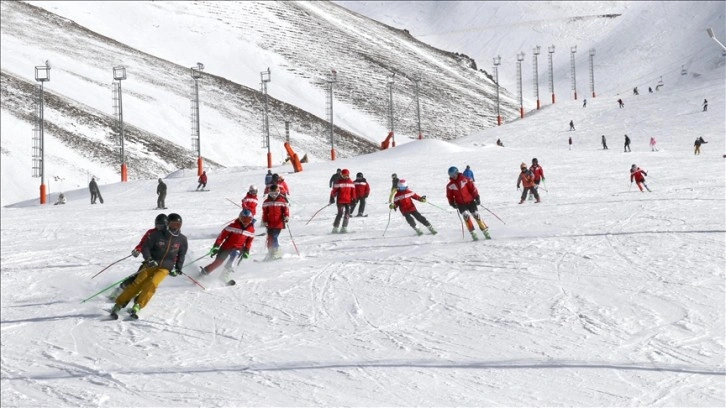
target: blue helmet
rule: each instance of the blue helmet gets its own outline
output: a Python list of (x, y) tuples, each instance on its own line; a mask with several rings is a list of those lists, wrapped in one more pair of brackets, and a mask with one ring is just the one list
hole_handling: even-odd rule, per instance
[(448, 174), (450, 178), (452, 178), (456, 177), (459, 172), (458, 168), (454, 166), (453, 166), (448, 169)]
[(398, 183), (397, 184), (397, 189), (400, 191), (404, 191), (408, 189), (407, 183), (405, 179), (400, 179)]

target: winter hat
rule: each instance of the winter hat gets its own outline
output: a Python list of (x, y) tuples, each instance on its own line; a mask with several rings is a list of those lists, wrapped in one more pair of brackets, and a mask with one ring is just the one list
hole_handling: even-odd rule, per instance
[(350, 175), (350, 171), (347, 169), (343, 169), (341, 172), (342, 175), (344, 176), (348, 176)]
[(405, 179), (401, 179), (398, 181), (397, 188), (398, 190), (403, 191), (407, 189), (407, 182)]
[(362, 172), (358, 172), (356, 175), (356, 178), (362, 178), (364, 177)]

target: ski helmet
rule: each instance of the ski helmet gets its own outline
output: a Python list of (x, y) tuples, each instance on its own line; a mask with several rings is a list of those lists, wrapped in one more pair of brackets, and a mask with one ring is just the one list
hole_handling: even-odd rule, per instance
[(239, 217), (240, 221), (245, 225), (246, 225), (252, 222), (253, 217), (252, 213), (249, 209), (245, 209), (240, 212)]
[(392, 179), (397, 179), (397, 174), (395, 173), (392, 174)]
[(538, 163), (538, 159), (537, 158), (533, 158), (532, 161), (533, 164), (537, 164)]
[[(168, 214), (169, 230), (170, 232), (174, 233), (178, 232), (181, 227), (182, 223), (182, 218), (179, 214), (175, 213)], [(173, 223), (174, 225), (171, 224)]]
[(401, 179), (398, 181), (397, 188), (400, 191), (404, 191), (408, 188), (407, 186), (407, 182), (405, 179)]
[(342, 175), (348, 177), (349, 177), (350, 173), (349, 169), (343, 169), (341, 172)]
[(356, 178), (363, 178), (363, 176), (364, 178), (363, 173), (359, 172), (356, 174)]
[(458, 168), (454, 166), (451, 166), (448, 170), (448, 174), (450, 178), (455, 178), (459, 172)]
[(257, 194), (257, 189), (255, 185), (250, 185), (249, 188), (248, 193), (255, 195)]
[(168, 219), (167, 215), (162, 213), (162, 214), (157, 215), (155, 219), (155, 226), (157, 230), (165, 230), (168, 226)]

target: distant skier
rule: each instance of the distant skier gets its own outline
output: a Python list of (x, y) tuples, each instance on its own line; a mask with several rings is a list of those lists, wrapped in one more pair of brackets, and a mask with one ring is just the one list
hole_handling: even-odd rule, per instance
[(571, 136), (570, 138), (569, 136), (568, 142), (569, 146), (569, 150), (573, 149), (572, 148), (573, 141)]
[(63, 193), (60, 193), (57, 200), (54, 204), (55, 205), (61, 205), (66, 204), (66, 199)]
[(703, 112), (706, 112), (708, 107), (708, 101), (705, 99), (704, 98), (703, 105)]
[(569, 128), (570, 126), (569, 130), (571, 131), (575, 131), (575, 128), (573, 120), (572, 119), (569, 123)]
[(267, 240), (266, 245), (268, 252), (264, 260), (279, 259), (281, 256), (278, 237), (282, 230), (285, 228), (290, 216), (289, 208), (285, 197), (281, 195), (277, 185), (271, 185), (267, 196), (262, 205), (262, 220), (263, 224), (267, 229)]
[[(210, 256), (214, 258), (214, 261), (208, 265), (200, 268), (200, 276), (207, 276), (220, 266), (230, 257), (234, 260), (238, 255), (243, 259), (249, 258), (249, 254), (255, 234), (254, 221), (252, 213), (249, 209), (244, 209), (239, 214), (238, 218), (225, 227), (220, 233), (216, 239), (210, 252)], [(222, 279), (228, 284), (234, 284), (234, 281), (230, 280), (233, 271), (231, 261), (225, 267), (225, 273)]]
[(133, 318), (138, 318), (138, 312), (146, 306), (155, 293), (160, 283), (169, 275), (174, 277), (180, 275), (183, 267), (188, 246), (187, 237), (181, 233), (182, 219), (179, 214), (173, 213), (168, 215), (168, 229), (161, 231), (153, 231), (144, 244), (141, 251), (144, 257), (144, 266), (135, 279), (117, 298), (111, 312), (111, 318), (118, 319), (118, 313), (130, 300), (136, 296), (135, 302), (129, 312)]
[(203, 191), (205, 187), (206, 187), (208, 179), (206, 173), (206, 171), (203, 171), (201, 175), (200, 175), (198, 179), (198, 183), (199, 183), (196, 189), (196, 190), (200, 190), (200, 186)]
[(583, 106), (581, 107), (585, 108), (587, 104), (587, 99), (584, 99), (583, 102)]
[(393, 203), (389, 204), (389, 208), (395, 211), (398, 207), (408, 223), (415, 231), (419, 236), (423, 234), (423, 231), (417, 227), (415, 220), (417, 220), (422, 224), (427, 227), (432, 234), (436, 234), (437, 232), (424, 216), (420, 214), (412, 200), (416, 200), (426, 203), (426, 196), (420, 196), (408, 189), (406, 180), (400, 178), (397, 188), (397, 192), (394, 197)]
[(504, 147), (504, 144), (500, 141), (502, 140), (498, 138), (496, 142), (496, 145), (502, 147)]
[(630, 175), (631, 185), (635, 181), (637, 185), (641, 192), (643, 192), (643, 186), (649, 192), (651, 191), (645, 183), (645, 177), (647, 174), (645, 170), (640, 168), (633, 164), (630, 170)]
[(271, 185), (273, 181), (272, 182), (273, 175), (271, 170), (268, 170), (266, 175), (265, 176), (264, 184), (266, 189)]
[(656, 145), (656, 139), (652, 136), (650, 139), (649, 146), (650, 144), (651, 150), (652, 151), (658, 151), (658, 149)]
[(629, 152), (631, 151), (630, 146), (631, 141), (627, 134), (625, 134), (624, 137), (624, 152)]
[(474, 174), (469, 165), (467, 165), (463, 173), (464, 176), (475, 182)]
[[(533, 180), (535, 184), (535, 191), (538, 191), (538, 189), (540, 182), (544, 182), (545, 178), (543, 168), (539, 165), (537, 157), (532, 159), (532, 165), (529, 167), (534, 176)], [(532, 199), (532, 196), (529, 197)]]
[(334, 174), (331, 177), (329, 181), (329, 188), (332, 188), (334, 184), (342, 178), (341, 171), (342, 171), (339, 167)]
[(604, 150), (608, 150), (606, 139), (605, 135), (602, 135), (601, 140), (602, 145)]
[(535, 203), (540, 203), (540, 198), (536, 188), (535, 189), (534, 175), (532, 171), (528, 169), (526, 163), (522, 162), (520, 166), (520, 173), (517, 180), (517, 189), (519, 190), (521, 184), (523, 189), (521, 196), (520, 202), (517, 204), (522, 204), (526, 200), (528, 192), (532, 194), (536, 199)]
[(617, 101), (619, 105), (619, 108), (623, 108), (624, 107), (624, 103), (622, 99), (618, 99)]
[(241, 208), (250, 210), (253, 216), (256, 215), (256, 211), (258, 204), (258, 199), (257, 195), (258, 191), (254, 185), (250, 185), (246, 196), (242, 199), (241, 204)]
[(649, 85), (648, 89), (649, 93), (653, 93), (653, 91), (651, 87)]
[(95, 177), (92, 177), (91, 181), (89, 183), (89, 189), (91, 196), (91, 204), (96, 204), (97, 199), (102, 205), (103, 203), (103, 199), (100, 192), (99, 188), (95, 179)]
[(483, 221), (478, 211), (478, 206), (480, 203), (480, 198), (479, 193), (474, 183), (459, 172), (455, 166), (451, 166), (448, 170), (449, 181), (446, 187), (446, 194), (449, 205), (458, 210), (461, 214), (474, 241), (478, 240), (471, 217), (475, 219), (486, 239), (491, 239), (486, 223)]
[(699, 137), (695, 140), (694, 144), (695, 148), (694, 153), (696, 155), (700, 155), (700, 148), (702, 144), (704, 144), (708, 143), (702, 138), (704, 137)]
[(167, 192), (167, 185), (163, 182), (161, 178), (158, 179), (157, 192), (157, 209), (166, 209), (165, 203), (165, 199)]
[(639, 95), (638, 87), (636, 86), (633, 90), (633, 95)]
[(355, 211), (356, 206), (359, 204), (357, 217), (365, 217), (364, 213), (366, 204), (366, 200), (370, 193), (370, 187), (367, 181), (361, 172), (356, 173), (356, 178), (354, 182), (356, 194), (356, 199), (353, 203), (350, 210), (352, 216)]
[[(351, 204), (357, 199), (355, 184), (350, 178), (350, 171), (347, 169), (342, 169), (341, 174), (342, 178), (334, 185), (331, 191), (329, 203), (333, 204), (337, 201), (337, 207), (338, 211), (334, 220), (332, 233), (346, 233), (349, 220), (351, 213)], [(342, 228), (338, 231), (341, 221), (342, 218)]]

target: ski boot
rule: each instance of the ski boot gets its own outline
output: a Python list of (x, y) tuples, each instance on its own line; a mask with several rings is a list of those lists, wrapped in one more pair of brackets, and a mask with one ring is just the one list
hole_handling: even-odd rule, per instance
[(337, 234), (338, 232), (338, 227), (336, 226), (334, 226), (331, 232), (334, 234)]
[(116, 320), (119, 318), (118, 313), (121, 309), (121, 306), (114, 304), (113, 308), (111, 309), (110, 314), (111, 319)]
[(429, 231), (430, 231), (432, 235), (436, 235), (437, 233), (437, 232), (432, 225), (430, 225), (427, 227)]
[(471, 230), (473, 231), (470, 231), (473, 241), (478, 241), (479, 239), (475, 231)]
[(416, 227), (414, 229), (418, 236), (419, 236), (423, 235), (423, 231), (420, 228)]
[(347, 227), (343, 226), (340, 230), (341, 235), (343, 233), (347, 233)]
[(490, 241), (491, 237), (489, 233), (488, 228), (486, 228), (482, 230), (483, 234), (488, 241), (489, 239)]
[(128, 310), (130, 317), (134, 319), (138, 319), (139, 318), (138, 313), (140, 311), (141, 307), (138, 303), (134, 303), (133, 307)]
[(199, 278), (201, 278), (205, 277), (209, 275), (209, 271), (208, 273), (205, 268), (200, 266), (200, 271), (198, 275)]

